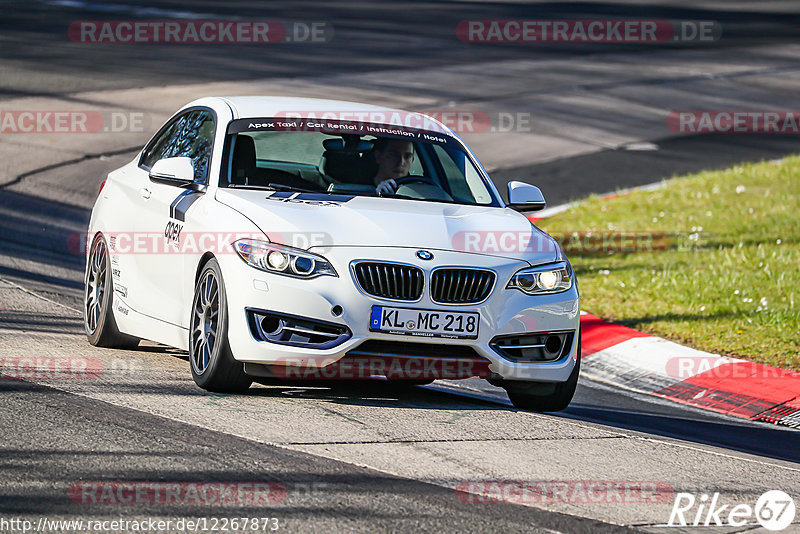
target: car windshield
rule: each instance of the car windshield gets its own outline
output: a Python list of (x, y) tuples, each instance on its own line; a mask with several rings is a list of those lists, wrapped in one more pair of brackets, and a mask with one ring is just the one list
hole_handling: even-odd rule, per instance
[[(327, 123), (325, 127), (308, 128), (304, 122), (302, 129), (281, 128), (279, 119), (244, 119), (231, 122), (226, 148), (225, 168), (220, 177), (220, 187), (259, 188), (321, 193), (373, 196), (476, 205), (499, 205), (481, 172), (466, 153), (458, 140), (446, 134), (380, 125), (343, 134), (341, 123)], [(378, 184), (387, 179), (395, 180), (392, 189), (378, 192)]]

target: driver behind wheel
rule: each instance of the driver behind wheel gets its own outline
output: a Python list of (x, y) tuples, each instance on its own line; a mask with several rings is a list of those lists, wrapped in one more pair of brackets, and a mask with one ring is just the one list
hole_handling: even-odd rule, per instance
[(377, 193), (381, 195), (391, 195), (395, 193), (398, 186), (395, 180), (407, 176), (414, 159), (414, 153), (413, 144), (409, 141), (385, 138), (378, 138), (374, 143), (374, 155), (378, 168), (374, 181)]

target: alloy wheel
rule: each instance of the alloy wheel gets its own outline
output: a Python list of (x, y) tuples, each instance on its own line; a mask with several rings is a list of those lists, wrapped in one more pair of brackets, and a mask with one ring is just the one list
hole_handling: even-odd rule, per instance
[(220, 298), (219, 293), (219, 285), (213, 272), (205, 272), (205, 274), (196, 296), (192, 319), (192, 351), (191, 355), (196, 374), (203, 374), (208, 366), (216, 344), (219, 319)]

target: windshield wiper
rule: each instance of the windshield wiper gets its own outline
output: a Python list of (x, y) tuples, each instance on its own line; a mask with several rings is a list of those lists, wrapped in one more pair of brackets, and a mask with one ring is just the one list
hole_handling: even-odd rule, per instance
[(241, 184), (228, 184), (227, 187), (234, 188), (249, 188), (265, 190), (284, 191), (315, 193), (328, 194), (328, 192), (323, 190), (314, 190), (280, 184), (271, 183), (267, 185)]
[(406, 195), (400, 194), (395, 193), (395, 194), (385, 196), (384, 198), (404, 199), (421, 201), (430, 202), (434, 202), (455, 204), (458, 203), (453, 200), (434, 199), (426, 198), (414, 197)]
[(267, 188), (282, 191), (293, 191), (297, 192), (318, 193), (323, 193), (328, 194), (327, 191), (314, 190), (281, 184), (269, 183)]

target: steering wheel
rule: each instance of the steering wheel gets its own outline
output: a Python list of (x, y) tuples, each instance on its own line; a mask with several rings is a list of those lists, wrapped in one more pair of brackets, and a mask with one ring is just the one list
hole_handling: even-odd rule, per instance
[(395, 183), (396, 183), (398, 187), (412, 183), (422, 183), (439, 188), (441, 187), (438, 184), (434, 182), (432, 178), (420, 175), (407, 175), (407, 176), (395, 179)]
[[(397, 191), (401, 196), (405, 196), (413, 198), (448, 201), (453, 201), (453, 198), (438, 184), (433, 179), (429, 177), (418, 175), (409, 175), (395, 180), (398, 186)], [(407, 190), (400, 191), (404, 186)], [(410, 184), (418, 184), (416, 187)]]

